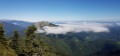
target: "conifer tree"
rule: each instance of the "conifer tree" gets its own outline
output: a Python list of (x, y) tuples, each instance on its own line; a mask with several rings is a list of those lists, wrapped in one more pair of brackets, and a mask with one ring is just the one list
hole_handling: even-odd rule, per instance
[(3, 26), (4, 25), (0, 24), (0, 43), (4, 45), (7, 45), (7, 41), (4, 37), (4, 31)]
[(30, 46), (35, 38), (36, 35), (35, 32), (37, 30), (35, 26), (33, 24), (31, 27), (30, 25), (26, 31), (26, 39), (25, 43), (26, 41), (26, 46)]
[(35, 33), (36, 29), (37, 30), (35, 26), (33, 24), (31, 27), (30, 25), (26, 31), (26, 36), (25, 45), (26, 47), (25, 52), (27, 53), (26, 56), (28, 55), (29, 56), (33, 55), (33, 54), (35, 51), (33, 46), (36, 34)]
[(19, 46), (20, 48), (19, 41), (19, 35), (17, 31), (14, 31), (14, 36), (13, 34), (12, 40), (10, 46), (15, 50), (18, 55), (20, 51)]

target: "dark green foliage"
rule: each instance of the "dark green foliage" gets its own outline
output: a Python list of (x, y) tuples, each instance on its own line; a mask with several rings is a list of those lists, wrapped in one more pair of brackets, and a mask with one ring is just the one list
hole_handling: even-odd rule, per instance
[[(0, 48), (3, 48), (1, 49), (0, 50), (3, 50), (1, 51), (0, 52), (0, 56), (56, 56), (56, 55), (51, 47), (49, 46), (45, 43), (40, 40), (38, 40), (38, 38), (40, 39), (42, 37), (37, 37), (36, 36), (35, 30), (36, 31), (37, 30), (35, 26), (33, 25), (28, 27), (28, 29), (26, 29), (26, 38), (21, 38), (16, 30), (15, 32), (14, 30), (14, 33), (12, 37), (10, 39), (9, 37), (7, 41), (6, 38), (4, 38), (4, 32), (3, 27), (4, 26), (0, 25)], [(8, 42), (9, 45), (5, 45), (5, 43), (7, 43)]]
[(0, 56), (17, 56), (17, 54), (15, 53), (13, 49), (8, 46), (6, 46), (2, 44), (0, 44)]
[(14, 31), (14, 34), (11, 41), (10, 46), (13, 47), (11, 48), (15, 50), (17, 54), (21, 54), (19, 53), (20, 51), (20, 46), (19, 39), (19, 35), (17, 31)]
[[(97, 33), (91, 33), (87, 34), (89, 33), (84, 33), (76, 34), (76, 35), (73, 33), (74, 34), (70, 33), (72, 34), (61, 35), (57, 35), (57, 38), (56, 35), (46, 35), (48, 36), (41, 34), (38, 35), (41, 36), (42, 41), (50, 45), (51, 47), (52, 45), (55, 49), (54, 51), (58, 54), (60, 54), (56, 56), (108, 56), (112, 55), (112, 56), (116, 55), (119, 56), (120, 54), (119, 55), (120, 51), (120, 41), (118, 42), (119, 41), (108, 40), (110, 39), (106, 39), (105, 40), (105, 35), (100, 35), (103, 36), (104, 36), (104, 39), (102, 36), (101, 39), (99, 34), (98, 36)], [(80, 35), (81, 34), (83, 35)]]
[(0, 38), (3, 38), (4, 37), (4, 33), (3, 26), (4, 25), (0, 24)]
[(33, 25), (31, 27), (30, 25), (26, 31), (26, 37), (33, 37), (31, 36), (35, 37), (35, 35), (34, 35), (36, 30), (38, 29)]
[(38, 35), (38, 38), (40, 36), (41, 38), (40, 37), (41, 41), (42, 41), (50, 45), (51, 47), (52, 45), (52, 49), (56, 54), (58, 56), (74, 56), (70, 54), (72, 53), (69, 47), (64, 41), (63, 39), (59, 38), (50, 37), (42, 36), (43, 35)]
[(13, 49), (8, 46), (7, 40), (8, 39), (4, 38), (4, 33), (3, 26), (4, 25), (0, 24), (0, 56), (17, 56), (17, 55), (14, 51)]
[[(23, 50), (25, 55), (26, 56), (38, 55), (43, 56), (55, 56), (55, 55), (51, 50), (50, 52), (49, 46), (41, 41), (39, 41), (36, 37), (35, 31), (37, 30), (35, 26), (33, 24), (31, 27), (30, 25), (26, 31), (26, 33), (25, 46)], [(40, 38), (40, 37), (39, 36), (39, 38)]]
[(34, 47), (34, 43), (35, 37), (36, 36), (35, 31), (37, 30), (35, 26), (33, 24), (31, 27), (30, 25), (26, 31), (26, 35), (25, 46), (24, 52), (26, 52), (26, 55), (34, 55), (32, 54), (36, 52), (36, 51)]
[(7, 42), (5, 38), (4, 37), (4, 31), (3, 26), (4, 25), (0, 24), (0, 43), (6, 45), (7, 45)]

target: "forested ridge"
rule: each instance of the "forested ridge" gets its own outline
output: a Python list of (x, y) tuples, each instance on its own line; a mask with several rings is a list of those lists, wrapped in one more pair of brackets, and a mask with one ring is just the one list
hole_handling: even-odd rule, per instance
[(5, 33), (4, 26), (3, 24), (0, 24), (0, 51), (1, 49), (0, 54), (0, 56), (120, 56), (120, 40), (119, 42), (120, 38), (119, 37), (118, 38), (120, 30), (119, 32), (119, 27), (114, 27), (117, 29), (111, 28), (111, 32), (109, 33), (102, 33), (104, 32), (99, 33), (87, 32), (88, 33), (84, 32), (76, 33), (59, 34), (48, 34), (40, 33), (36, 33), (37, 28), (33, 25), (28, 26), (24, 31), (24, 35), (22, 37), (17, 30), (14, 30), (14, 31), (10, 37), (6, 37), (4, 33)]
[(53, 48), (47, 45), (47, 44), (43, 42), (39, 39), (37, 39), (35, 32), (37, 30), (35, 26), (33, 25), (29, 26), (25, 31), (26, 36), (25, 37), (21, 37), (19, 36), (19, 32), (15, 31), (14, 30), (13, 36), (12, 36), (9, 38), (4, 37), (4, 28), (3, 30), (4, 27), (1, 23), (0, 26), (0, 48), (1, 52), (0, 50), (0, 56), (54, 56), (58, 55), (54, 53), (54, 49), (51, 49)]

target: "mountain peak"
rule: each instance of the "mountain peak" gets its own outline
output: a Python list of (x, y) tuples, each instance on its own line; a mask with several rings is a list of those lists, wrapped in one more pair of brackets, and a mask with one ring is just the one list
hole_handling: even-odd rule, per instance
[(42, 21), (40, 22), (36, 22), (35, 25), (37, 28), (37, 29), (41, 29), (45, 26), (55, 27), (59, 25), (56, 25), (47, 21)]

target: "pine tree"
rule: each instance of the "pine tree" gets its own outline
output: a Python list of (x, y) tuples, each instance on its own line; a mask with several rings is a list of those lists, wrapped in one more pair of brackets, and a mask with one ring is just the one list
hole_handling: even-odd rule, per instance
[(26, 39), (25, 43), (26, 41), (26, 46), (30, 46), (35, 38), (36, 35), (35, 32), (37, 30), (35, 26), (33, 24), (31, 27), (30, 25), (26, 31)]
[(49, 46), (41, 41), (40, 41), (35, 37), (37, 37), (35, 31), (37, 30), (35, 26), (33, 24), (31, 27), (30, 25), (26, 31), (26, 36), (25, 45), (26, 49), (25, 47), (24, 50), (25, 56), (55, 56), (57, 55), (52, 52), (54, 51), (50, 51)]
[(0, 24), (0, 43), (4, 45), (7, 45), (7, 41), (4, 37), (4, 31), (3, 26), (4, 25)]
[(10, 46), (13, 47), (11, 48), (15, 50), (18, 55), (20, 51), (19, 46), (20, 48), (19, 41), (19, 35), (17, 31), (14, 31), (14, 36), (13, 34), (12, 40)]
[(34, 49), (35, 49), (33, 46), (36, 35), (35, 32), (37, 30), (35, 26), (33, 24), (31, 27), (30, 25), (26, 31), (26, 38), (25, 43), (26, 49), (25, 47), (26, 56), (29, 55), (27, 56), (32, 56), (35, 51)]

